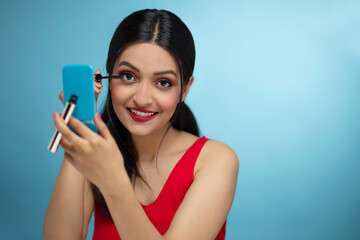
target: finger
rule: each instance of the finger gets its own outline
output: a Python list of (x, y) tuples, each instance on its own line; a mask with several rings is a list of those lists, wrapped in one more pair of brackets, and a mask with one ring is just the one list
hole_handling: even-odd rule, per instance
[(71, 117), (68, 124), (79, 134), (82, 138), (90, 140), (91, 139), (95, 137), (97, 137), (99, 136), (83, 123), (74, 117)]
[(96, 104), (98, 97), (98, 96), (101, 92), (101, 89), (103, 86), (101, 82), (97, 82), (95, 77), (97, 74), (101, 74), (101, 73), (100, 69), (97, 69), (94, 74), (94, 84), (95, 100), (95, 105), (98, 105)]
[(64, 104), (64, 93), (65, 92), (61, 91), (58, 96), (58, 97), (63, 104)]
[(62, 138), (65, 139), (66, 139), (75, 146), (82, 143), (83, 139), (82, 139), (69, 129), (67, 125), (65, 124), (64, 119), (59, 116), (58, 114), (54, 113), (53, 116), (53, 120), (56, 127), (58, 131), (62, 134)]
[(75, 154), (76, 150), (74, 144), (71, 143), (68, 139), (64, 138), (62, 138), (60, 142), (61, 147), (63, 148), (65, 153), (68, 153), (69, 156), (73, 156)]
[(97, 74), (101, 74), (101, 73), (100, 69), (99, 69), (95, 71), (94, 76), (94, 85), (100, 89), (101, 87), (102, 89), (102, 85), (103, 87), (101, 80), (100, 82), (96, 81), (95, 75), (96, 77)]
[(104, 139), (114, 141), (114, 140), (108, 128), (104, 122), (103, 122), (99, 113), (96, 113), (94, 121), (95, 121), (95, 124), (99, 132), (99, 133)]
[[(97, 82), (95, 77), (97, 74), (101, 74), (101, 73), (100, 69), (97, 69), (94, 73), (94, 82)], [(101, 82), (100, 83), (101, 85)]]
[(99, 87), (95, 86), (94, 85), (95, 94), (99, 95), (97, 94), (101, 93), (101, 91)]
[(94, 88), (95, 96), (95, 112), (97, 108), (97, 105), (98, 95), (101, 93), (99, 92), (95, 89)]
[(102, 83), (100, 82), (98, 82), (94, 81), (94, 86), (100, 89), (103, 87)]

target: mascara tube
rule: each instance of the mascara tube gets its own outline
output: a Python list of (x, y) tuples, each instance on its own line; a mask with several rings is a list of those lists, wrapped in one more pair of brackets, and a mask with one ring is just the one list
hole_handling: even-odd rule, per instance
[[(77, 97), (76, 95), (72, 95), (70, 99), (65, 105), (64, 109), (61, 115), (65, 122), (66, 125), (69, 121), (70, 117), (71, 117), (76, 105)], [(51, 152), (55, 153), (58, 149), (62, 135), (57, 129), (56, 129), (50, 142), (48, 146), (48, 150)]]

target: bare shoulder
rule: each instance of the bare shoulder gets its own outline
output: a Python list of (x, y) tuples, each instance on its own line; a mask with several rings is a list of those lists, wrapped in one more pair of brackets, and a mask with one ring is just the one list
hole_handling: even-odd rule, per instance
[(219, 141), (215, 140), (208, 140), (204, 146), (204, 150), (203, 148), (204, 153), (214, 157), (222, 157), (224, 156), (237, 159), (237, 156), (234, 150), (227, 145)]
[(194, 144), (195, 141), (199, 139), (199, 137), (184, 131), (181, 131), (175, 130), (176, 132), (176, 136), (175, 134), (172, 140), (172, 144), (167, 147), (168, 150), (170, 150), (170, 152), (175, 152), (183, 154), (184, 152)]
[(200, 157), (204, 157), (207, 158), (209, 162), (220, 162), (223, 164), (238, 165), (239, 161), (237, 155), (234, 150), (227, 145), (219, 141), (215, 140), (208, 140), (204, 146), (201, 154)]
[(197, 171), (203, 168), (216, 169), (221, 169), (228, 173), (232, 173), (237, 175), (239, 167), (239, 162), (238, 157), (234, 150), (227, 145), (219, 141), (213, 140), (208, 140), (205, 144), (199, 156), (196, 168)]

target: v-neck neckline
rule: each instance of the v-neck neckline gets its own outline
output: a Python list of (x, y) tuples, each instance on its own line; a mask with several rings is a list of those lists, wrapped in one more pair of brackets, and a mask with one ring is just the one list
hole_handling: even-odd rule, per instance
[(158, 200), (162, 195), (164, 191), (169, 183), (169, 181), (171, 178), (173, 174), (183, 160), (184, 158), (193, 147), (198, 143), (200, 139), (204, 138), (204, 136), (202, 137), (197, 139), (185, 152), (181, 157), (177, 163), (175, 165), (171, 171), (160, 192), (154, 201), (146, 205), (145, 205), (138, 200), (138, 201), (142, 206), (144, 208), (148, 207), (156, 203)]

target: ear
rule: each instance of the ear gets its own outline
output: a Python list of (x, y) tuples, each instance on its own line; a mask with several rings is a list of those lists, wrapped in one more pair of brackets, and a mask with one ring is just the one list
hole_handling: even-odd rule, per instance
[(187, 85), (184, 86), (182, 96), (182, 101), (183, 103), (191, 86), (194, 80), (194, 78), (192, 75), (189, 79), (189, 83), (188, 81)]

